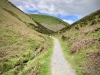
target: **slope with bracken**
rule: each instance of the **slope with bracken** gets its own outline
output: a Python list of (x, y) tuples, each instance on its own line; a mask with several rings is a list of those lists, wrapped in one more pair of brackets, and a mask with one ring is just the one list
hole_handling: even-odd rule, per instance
[[(44, 52), (49, 49), (50, 46), (51, 48), (51, 42), (49, 41), (50, 39), (49, 37), (43, 34), (39, 33), (33, 29), (32, 30), (32, 26), (30, 29), (30, 24), (35, 25), (33, 26), (38, 26), (38, 24), (34, 21), (27, 15), (22, 12), (22, 11), (17, 8), (7, 0), (0, 0), (0, 74), (4, 74), (5, 75), (4, 73), (11, 75), (15, 75), (15, 74), (17, 75), (19, 72), (20, 70), (22, 73), (22, 70), (28, 61), (33, 59), (34, 58), (34, 54), (37, 49), (37, 54), (41, 54), (40, 53)], [(11, 74), (5, 72), (9, 71)], [(30, 70), (31, 70), (30, 66), (29, 69)], [(29, 72), (28, 70), (27, 72)]]
[(69, 24), (60, 19), (57, 18), (52, 16), (39, 14), (29, 14), (30, 17), (34, 20), (41, 24), (43, 26), (55, 32), (61, 30), (61, 29), (67, 27), (65, 26), (69, 26)]
[[(83, 18), (77, 22), (74, 23), (67, 28), (63, 29), (60, 31), (61, 33), (64, 32), (61, 37), (64, 41), (66, 46), (65, 51), (67, 57), (72, 64), (76, 70), (78, 74), (79, 75), (100, 75), (100, 10), (97, 11)], [(67, 56), (68, 55), (70, 56)]]

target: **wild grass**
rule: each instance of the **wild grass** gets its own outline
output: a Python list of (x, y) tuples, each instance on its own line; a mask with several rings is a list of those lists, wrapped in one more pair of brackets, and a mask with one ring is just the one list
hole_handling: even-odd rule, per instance
[[(48, 49), (51, 45), (50, 41), (49, 43), (50, 38), (46, 35), (39, 33), (33, 29), (28, 27), (28, 23), (30, 23), (34, 25), (35, 26), (37, 26), (35, 22), (27, 15), (25, 14), (17, 8), (11, 4), (11, 3), (7, 1), (9, 0), (1, 0), (0, 3), (0, 11), (1, 9), (0, 16), (0, 74), (8, 75), (12, 75), (12, 74), (14, 75), (18, 74), (21, 69), (21, 72), (27, 62), (33, 59), (34, 57), (34, 53), (36, 48), (38, 48), (38, 54), (36, 55), (39, 55), (48, 50)], [(7, 72), (10, 71), (9, 73)]]
[[(51, 41), (52, 46), (45, 52), (42, 54), (31, 60), (24, 64), (23, 65), (23, 62), (21, 66), (16, 66), (16, 67), (12, 69), (7, 72), (6, 72), (1, 75), (11, 75), (9, 74), (13, 75), (17, 74), (18, 75), (50, 75), (50, 71), (51, 73), (50, 68), (50, 61), (53, 49), (53, 41)], [(21, 58), (21, 60), (22, 60), (22, 59)]]
[[(45, 53), (46, 49), (47, 51), (49, 47), (47, 46), (51, 46), (49, 45), (45, 44), (47, 45), (42, 45), (39, 40), (38, 44), (37, 42), (36, 44), (37, 41), (33, 39), (29, 38), (30, 39), (24, 39), (24, 40), (19, 42), (19, 44), (17, 41), (17, 44), (10, 46), (9, 45), (6, 49), (6, 47), (1, 48), (0, 52), (2, 53), (2, 56), (0, 56), (1, 57), (3, 58), (0, 58), (0, 63), (1, 61), (0, 66), (2, 70), (1, 70), (3, 73), (10, 70), (11, 69), (15, 68), (16, 66), (20, 66), (28, 61), (29, 61), (34, 58), (34, 53), (36, 48), (40, 49), (39, 50), (37, 55), (38, 55), (42, 54), (40, 53), (44, 51)], [(8, 47), (10, 49), (7, 49)], [(50, 44), (50, 42), (48, 43)], [(4, 50), (6, 51), (3, 51)]]

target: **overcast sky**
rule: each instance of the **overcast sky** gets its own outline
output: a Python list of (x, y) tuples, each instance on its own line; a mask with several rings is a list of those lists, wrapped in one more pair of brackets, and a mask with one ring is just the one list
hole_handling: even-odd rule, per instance
[(70, 24), (71, 24), (76, 21), (89, 14), (92, 12), (96, 11), (96, 10), (100, 9), (100, 0), (8, 0), (11, 2), (20, 9), (24, 12), (26, 13), (39, 14), (45, 14), (55, 16), (69, 23)]

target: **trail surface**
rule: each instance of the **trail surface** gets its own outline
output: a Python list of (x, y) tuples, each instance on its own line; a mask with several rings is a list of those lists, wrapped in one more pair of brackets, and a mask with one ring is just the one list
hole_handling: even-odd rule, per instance
[(57, 39), (53, 38), (54, 40), (54, 49), (53, 54), (51, 60), (51, 75), (76, 75), (75, 70), (72, 69), (70, 65), (65, 59), (63, 55), (62, 49)]

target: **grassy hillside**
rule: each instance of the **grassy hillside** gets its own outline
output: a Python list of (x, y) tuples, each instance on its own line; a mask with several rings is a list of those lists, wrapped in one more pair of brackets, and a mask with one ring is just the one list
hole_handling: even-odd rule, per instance
[[(3, 75), (18, 75), (19, 71), (23, 72), (21, 71), (25, 68), (24, 67), (28, 69), (27, 72), (29, 73), (29, 70), (34, 70), (34, 64), (34, 63), (32, 63), (33, 65), (29, 66), (29, 67), (26, 66), (28, 61), (29, 62), (31, 63), (31, 61), (37, 56), (44, 53), (46, 51), (52, 46), (52, 41), (49, 41), (52, 39), (47, 36), (37, 32), (37, 31), (33, 30), (36, 29), (33, 27), (36, 26), (38, 26), (39, 25), (28, 16), (21, 11), (13, 5), (7, 0), (0, 0), (0, 75), (2, 74)], [(30, 24), (33, 25), (34, 25), (34, 26), (30, 26)], [(34, 53), (36, 52), (37, 54)], [(37, 61), (34, 62), (36, 63)], [(29, 74), (25, 74), (28, 75), (29, 75)], [(33, 66), (32, 68), (31, 66), (32, 66)]]
[(88, 15), (84, 17), (78, 21), (67, 27), (63, 28), (58, 32), (62, 33), (65, 32), (67, 29), (74, 28), (82, 27), (88, 25), (92, 25), (96, 24), (100, 22), (100, 10), (98, 10), (94, 12), (89, 14), (90, 15)]
[[(0, 4), (2, 9), (1, 12), (3, 10), (7, 12), (18, 19), (23, 22), (29, 27), (30, 27), (39, 32), (43, 31), (41, 32), (44, 34), (50, 34), (54, 32), (46, 28), (37, 22), (33, 21), (27, 14), (23, 14), (25, 13), (23, 12), (17, 8), (12, 4), (9, 2), (7, 1), (9, 0), (3, 0), (5, 1), (0, 1)], [(17, 9), (17, 10), (16, 11), (16, 9)], [(1, 17), (2, 17), (2, 16), (1, 15)]]
[(64, 32), (61, 37), (61, 39), (62, 39), (64, 40), (60, 42), (62, 42), (62, 46), (65, 53), (66, 59), (70, 61), (71, 64), (72, 62), (72, 65), (76, 70), (78, 74), (79, 75), (100, 75), (100, 10), (99, 10), (95, 12), (94, 12), (75, 23), (70, 26), (69, 27), (68, 29), (67, 27), (65, 33), (62, 29), (62, 32)]
[(46, 15), (36, 14), (30, 14), (29, 16), (34, 20), (36, 21), (45, 27), (49, 29), (54, 31), (58, 31), (63, 28), (69, 25), (69, 24), (63, 21), (62, 20), (55, 17)]

